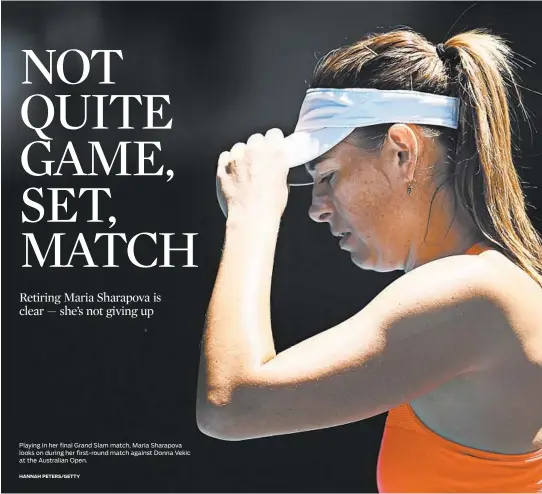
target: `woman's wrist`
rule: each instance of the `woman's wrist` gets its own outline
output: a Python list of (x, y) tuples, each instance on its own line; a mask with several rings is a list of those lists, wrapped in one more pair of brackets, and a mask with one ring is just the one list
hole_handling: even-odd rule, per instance
[(278, 231), (282, 215), (281, 211), (254, 209), (252, 210), (231, 208), (228, 213), (226, 224), (226, 232), (246, 231), (255, 235), (260, 234), (264, 231)]

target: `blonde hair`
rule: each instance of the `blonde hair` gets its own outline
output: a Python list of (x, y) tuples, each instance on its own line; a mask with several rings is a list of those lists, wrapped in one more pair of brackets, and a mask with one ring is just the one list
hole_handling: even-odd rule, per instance
[[(334, 50), (321, 60), (316, 67), (311, 87), (365, 87), (422, 91), (454, 96), (460, 99), (459, 129), (453, 130), (426, 126), (426, 134), (437, 137), (448, 150), (448, 173), (444, 185), (448, 184), (453, 189), (456, 203), (468, 213), (484, 237), (542, 286), (542, 239), (528, 217), (525, 199), (513, 160), (512, 133), (512, 121), (515, 114), (511, 105), (512, 92), (518, 99), (518, 106), (527, 117), (516, 82), (515, 70), (518, 66), (513, 53), (504, 39), (479, 28), (456, 35), (439, 47), (444, 56), (439, 56), (436, 47), (419, 34), (406, 28), (381, 34), (370, 34), (355, 44)], [(380, 148), (390, 125), (386, 125), (357, 129), (353, 136), (364, 148)]]

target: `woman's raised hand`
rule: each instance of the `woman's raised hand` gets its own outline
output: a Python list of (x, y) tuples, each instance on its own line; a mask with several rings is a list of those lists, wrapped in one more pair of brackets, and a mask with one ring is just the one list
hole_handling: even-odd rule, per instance
[(219, 199), (225, 202), (222, 207), (227, 207), (229, 214), (270, 215), (282, 215), (287, 203), (288, 195), (287, 177), (289, 169), (287, 165), (285, 139), (281, 129), (271, 129), (265, 135), (259, 134), (252, 135), (246, 143), (236, 143), (231, 150), (221, 153), (218, 163), (217, 180)]

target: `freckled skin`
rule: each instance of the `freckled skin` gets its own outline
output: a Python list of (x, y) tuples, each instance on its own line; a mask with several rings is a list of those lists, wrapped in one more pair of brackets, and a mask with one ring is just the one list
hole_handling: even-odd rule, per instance
[[(458, 212), (454, 218), (451, 195), (444, 190), (437, 194), (429, 217), (430, 205), (437, 186), (433, 170), (438, 171), (439, 150), (433, 138), (423, 137), (410, 126), (398, 123), (391, 127), (382, 149), (374, 152), (364, 151), (347, 139), (328, 152), (311, 173), (314, 177), (313, 198), (309, 213), (314, 222), (328, 222), (333, 233), (350, 232), (350, 236), (342, 242), (342, 248), (350, 253), (352, 260), (358, 267), (383, 272), (397, 270), (409, 270), (428, 261), (464, 251), (482, 238), (471, 220)], [(417, 184), (408, 195), (407, 186), (414, 178)]]

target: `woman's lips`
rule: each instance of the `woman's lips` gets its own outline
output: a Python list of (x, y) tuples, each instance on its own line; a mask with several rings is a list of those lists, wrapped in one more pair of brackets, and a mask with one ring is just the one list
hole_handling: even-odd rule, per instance
[(348, 240), (350, 236), (350, 233), (346, 233), (343, 237), (340, 238), (339, 245), (342, 247)]

